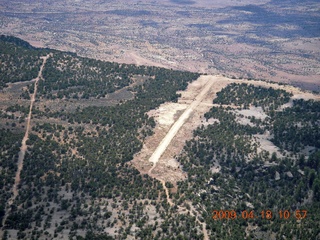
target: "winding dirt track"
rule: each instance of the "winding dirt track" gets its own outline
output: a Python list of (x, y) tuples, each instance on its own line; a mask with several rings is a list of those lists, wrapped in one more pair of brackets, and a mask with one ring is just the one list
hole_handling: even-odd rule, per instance
[(8, 216), (10, 212), (10, 206), (11, 206), (18, 195), (19, 194), (18, 187), (20, 183), (20, 176), (23, 166), (24, 159), (27, 148), (27, 144), (26, 143), (28, 139), (32, 114), (33, 105), (35, 101), (37, 90), (38, 84), (38, 80), (43, 79), (42, 74), (42, 72), (46, 63), (46, 62), (50, 55), (48, 55), (40, 58), (44, 61), (43, 62), (40, 68), (37, 78), (33, 79), (35, 80), (34, 89), (34, 93), (30, 95), (31, 101), (30, 99), (30, 104), (29, 113), (27, 118), (27, 122), (25, 134), (22, 140), (19, 154), (18, 155), (18, 161), (17, 165), (18, 165), (17, 171), (15, 177), (15, 181), (12, 190), (13, 195), (9, 200), (7, 204), (6, 211), (5, 215), (2, 221), (2, 226), (4, 227)]
[[(205, 86), (202, 90), (197, 96), (194, 100), (186, 109), (183, 113), (170, 129), (166, 135), (162, 140), (158, 146), (149, 159), (149, 162), (152, 162), (153, 164), (152, 168), (148, 171), (148, 174), (153, 177), (154, 177), (152, 173), (153, 169), (156, 167), (157, 163), (171, 142), (172, 140), (190, 116), (194, 109), (202, 102), (206, 95), (213, 86), (214, 82), (215, 83), (212, 79), (208, 78)], [(165, 181), (162, 179), (157, 178), (162, 184), (166, 193), (167, 199), (167, 201), (171, 207), (174, 205), (170, 197), (168, 188), (165, 185)], [(209, 238), (206, 228), (206, 224), (205, 223), (201, 223), (197, 218), (198, 224), (202, 225), (202, 229), (204, 236), (204, 240), (208, 240)], [(181, 207), (178, 208), (182, 209)]]

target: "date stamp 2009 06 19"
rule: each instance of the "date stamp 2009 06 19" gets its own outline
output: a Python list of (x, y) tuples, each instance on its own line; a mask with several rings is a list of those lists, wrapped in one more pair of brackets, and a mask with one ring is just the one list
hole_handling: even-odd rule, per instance
[(234, 220), (235, 219), (262, 219), (271, 220), (275, 218), (276, 217), (287, 220), (291, 218), (296, 218), (294, 219), (300, 220), (305, 219), (307, 216), (307, 210), (296, 210), (293, 212), (288, 211), (290, 210), (280, 210), (276, 212), (274, 212), (270, 210), (263, 210), (259, 213), (258, 214), (253, 211), (255, 210), (249, 210), (251, 211), (244, 210), (240, 212), (242, 213), (238, 213), (234, 210), (213, 210), (212, 215), (213, 213), (212, 218), (215, 220), (230, 219)]

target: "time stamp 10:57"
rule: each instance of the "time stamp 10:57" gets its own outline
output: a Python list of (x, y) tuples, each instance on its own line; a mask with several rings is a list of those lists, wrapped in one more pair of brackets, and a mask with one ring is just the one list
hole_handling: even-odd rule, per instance
[(242, 219), (246, 220), (253, 219), (262, 219), (271, 220), (275, 218), (278, 218), (287, 220), (291, 218), (296, 218), (294, 219), (300, 220), (305, 219), (307, 216), (307, 210), (296, 210), (291, 212), (288, 210), (281, 210), (275, 211), (267, 210), (263, 210), (259, 212), (255, 212), (254, 210), (249, 210), (251, 211), (244, 210), (238, 213), (234, 210), (213, 210), (212, 214), (212, 218), (215, 220), (230, 219), (232, 220), (237, 219)]

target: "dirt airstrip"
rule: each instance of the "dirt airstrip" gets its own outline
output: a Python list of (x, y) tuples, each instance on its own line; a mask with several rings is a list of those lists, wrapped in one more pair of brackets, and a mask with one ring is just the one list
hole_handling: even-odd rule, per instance
[[(167, 103), (163, 104), (157, 109), (149, 111), (148, 115), (154, 117), (156, 121), (156, 126), (154, 130), (154, 134), (146, 139), (142, 149), (134, 158), (131, 163), (142, 173), (148, 174), (152, 177), (164, 182), (168, 181), (174, 184), (178, 181), (184, 180), (187, 176), (182, 170), (180, 164), (176, 161), (175, 157), (181, 152), (186, 141), (191, 139), (193, 135), (193, 130), (202, 125), (208, 125), (203, 116), (213, 106), (212, 102), (215, 97), (217, 92), (231, 83), (245, 83), (268, 88), (282, 89), (287, 91), (293, 93), (292, 99), (300, 99), (298, 98), (320, 100), (320, 96), (310, 93), (289, 85), (278, 85), (280, 84), (256, 80), (231, 79), (223, 76), (202, 75), (195, 81), (189, 84), (188, 88), (184, 91), (179, 92), (181, 95), (177, 103)], [(263, 114), (260, 109), (249, 109), (250, 115), (258, 118)], [(264, 148), (263, 143), (266, 142), (264, 138), (261, 143), (261, 148)], [(270, 148), (270, 146), (266, 146), (266, 150)]]
[[(263, 81), (259, 81), (232, 79), (221, 76), (202, 75), (195, 81), (189, 84), (188, 88), (184, 91), (179, 92), (181, 95), (177, 103), (167, 103), (163, 104), (158, 108), (149, 112), (148, 115), (154, 117), (156, 122), (156, 126), (154, 130), (154, 134), (145, 140), (142, 150), (136, 154), (134, 158), (131, 162), (142, 174), (146, 174), (160, 181), (164, 188), (166, 195), (168, 204), (171, 206), (175, 205), (170, 197), (170, 191), (173, 192), (177, 191), (177, 187), (176, 183), (187, 178), (187, 174), (182, 169), (179, 163), (175, 158), (182, 151), (186, 141), (193, 137), (193, 130), (202, 125), (205, 126), (217, 120), (213, 119), (205, 120), (204, 115), (214, 105), (212, 102), (218, 92), (231, 83), (245, 83), (267, 88), (282, 89), (292, 93), (293, 95), (289, 102), (280, 108), (291, 107), (293, 99), (312, 99), (320, 101), (320, 95), (316, 95), (309, 92), (302, 91), (301, 89), (288, 85), (281, 85)], [(258, 152), (263, 150), (274, 152), (280, 157), (282, 157), (276, 146), (271, 142), (269, 134), (265, 134), (254, 137), (259, 146)], [(264, 118), (267, 116), (261, 108), (250, 107), (249, 110), (243, 110), (239, 111), (235, 109), (234, 112), (249, 116), (253, 116), (256, 118)], [(196, 215), (197, 222), (201, 225), (205, 240), (209, 238), (205, 223), (201, 223)], [(164, 183), (169, 182), (174, 183), (174, 188), (169, 190)], [(220, 168), (219, 164), (215, 163), (212, 171), (219, 172)], [(240, 124), (247, 124), (246, 119), (242, 118), (236, 118)], [(187, 210), (181, 206), (177, 206), (178, 210), (182, 215)]]
[[(212, 100), (216, 92), (228, 84), (225, 78), (220, 76), (202, 76), (190, 84), (186, 91), (179, 92), (181, 95), (177, 103), (167, 103), (163, 104), (157, 109), (149, 111), (148, 115), (154, 117), (156, 122), (156, 127), (152, 136), (146, 139), (142, 150), (136, 155), (132, 161), (133, 165), (141, 172), (150, 174), (152, 177), (173, 183), (185, 179), (186, 175), (181, 169), (179, 163), (175, 160), (175, 156), (179, 154), (183, 147), (187, 139), (191, 139), (193, 130), (203, 122), (202, 115), (212, 107)], [(160, 152), (158, 147), (161, 143), (162, 147)], [(171, 135), (168, 137), (168, 133)]]

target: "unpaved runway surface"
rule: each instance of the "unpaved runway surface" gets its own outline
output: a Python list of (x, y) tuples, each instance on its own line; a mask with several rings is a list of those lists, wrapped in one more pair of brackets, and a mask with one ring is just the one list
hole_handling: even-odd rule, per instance
[[(169, 131), (160, 143), (150, 158), (149, 161), (153, 163), (153, 164), (152, 168), (148, 172), (150, 176), (152, 176), (152, 172), (160, 158), (167, 148), (168, 147), (172, 140), (190, 116), (191, 114), (197, 106), (201, 103), (208, 92), (213, 86), (214, 82), (212, 78), (207, 78), (207, 82), (202, 90), (191, 103), (179, 118), (170, 129)], [(159, 179), (161, 182), (163, 186), (166, 193), (167, 199), (167, 201), (171, 207), (174, 205), (170, 197), (168, 188), (165, 186), (165, 182), (163, 179)], [(206, 224), (201, 222), (197, 219), (202, 228), (205, 240), (209, 240), (208, 234), (206, 228)]]
[[(157, 125), (154, 131), (154, 135), (150, 136), (145, 142), (141, 152), (137, 154), (132, 162), (137, 169), (143, 174), (147, 173), (153, 178), (155, 178), (161, 182), (165, 191), (167, 201), (170, 206), (174, 206), (175, 202), (170, 197), (170, 190), (165, 186), (165, 182), (175, 183), (179, 181), (183, 181), (187, 176), (179, 166), (179, 163), (173, 166), (170, 162), (174, 162), (176, 156), (181, 152), (186, 141), (192, 139), (193, 132), (197, 127), (210, 124), (210, 120), (207, 120), (203, 117), (205, 113), (209, 111), (211, 107), (216, 106), (211, 102), (221, 90), (229, 84), (234, 83), (240, 84), (244, 83), (267, 88), (282, 89), (287, 91), (293, 93), (292, 99), (299, 99), (299, 98), (319, 100), (319, 95), (315, 95), (309, 92), (305, 92), (295, 87), (288, 85), (280, 85), (273, 83), (258, 80), (232, 79), (221, 76), (215, 76), (205, 75), (190, 84), (186, 90), (180, 92), (182, 96), (179, 98), (177, 103), (164, 103), (157, 109), (151, 110), (148, 115), (154, 117)], [(209, 239), (209, 233), (206, 229), (206, 224), (200, 222), (197, 217), (197, 221), (202, 227), (202, 231), (204, 235), (204, 239)], [(251, 109), (250, 114), (257, 118), (261, 117), (265, 117), (264, 113), (255, 109)], [(182, 206), (177, 205), (179, 214), (186, 214), (187, 210)], [(238, 108), (230, 105), (231, 108)], [(218, 167), (215, 171), (219, 171)]]
[(194, 100), (187, 108), (171, 128), (167, 134), (160, 143), (152, 155), (149, 160), (150, 162), (154, 163), (153, 167), (149, 170), (150, 174), (155, 167), (160, 158), (169, 145), (172, 140), (179, 130), (190, 116), (190, 115), (195, 108), (199, 105), (204, 98), (208, 91), (210, 90), (214, 83), (214, 81), (210, 81), (210, 78), (207, 78), (207, 83), (203, 89)]

